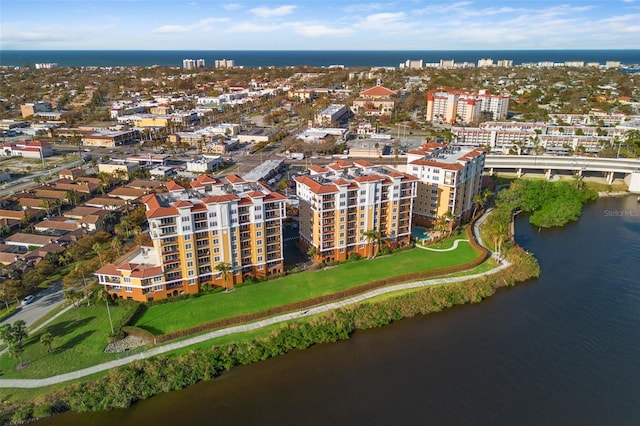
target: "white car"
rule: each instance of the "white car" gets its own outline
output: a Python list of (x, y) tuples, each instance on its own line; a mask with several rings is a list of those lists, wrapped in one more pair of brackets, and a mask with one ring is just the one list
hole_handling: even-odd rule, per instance
[(24, 306), (28, 305), (28, 304), (32, 303), (35, 298), (36, 297), (32, 295), (28, 295), (21, 301), (21, 305)]

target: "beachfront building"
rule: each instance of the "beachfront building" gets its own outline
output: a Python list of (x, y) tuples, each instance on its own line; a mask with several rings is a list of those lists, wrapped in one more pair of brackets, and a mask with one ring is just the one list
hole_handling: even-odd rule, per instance
[(427, 94), (427, 104), (426, 121), (441, 120), (447, 123), (452, 123), (459, 122), (470, 123), (482, 121), (487, 118), (494, 120), (506, 119), (510, 100), (510, 95), (492, 95), (486, 90), (481, 90), (477, 93), (464, 92), (457, 89), (439, 89), (431, 91)]
[(153, 246), (136, 248), (115, 262), (96, 271), (99, 281), (113, 297), (145, 301), (149, 301), (198, 292), (205, 283), (231, 289), (234, 285), (250, 278), (262, 278), (283, 272), (282, 223), (285, 216), (285, 197), (256, 182), (248, 182), (233, 174), (219, 180), (203, 174), (192, 181), (188, 189), (174, 182), (167, 184), (168, 193), (146, 195), (142, 200), (145, 206)]
[(363, 256), (373, 255), (379, 242), (370, 237), (378, 232), (382, 243), (397, 246), (408, 244), (410, 240), (412, 213), (417, 181), (415, 177), (361, 160), (350, 162), (340, 160), (326, 167), (310, 166), (310, 175), (305, 175), (295, 178), (297, 195), (300, 201), (299, 214), (301, 244), (315, 252), (314, 259), (319, 262), (328, 262), (346, 260), (353, 252)]
[(431, 225), (449, 211), (456, 222), (467, 219), (471, 214), (474, 206), (474, 196), (480, 193), (482, 175), (486, 154), (484, 150), (480, 148), (467, 149), (463, 148), (451, 148), (445, 145), (431, 142), (424, 144), (421, 148), (407, 152), (407, 167), (406, 171), (418, 179), (417, 194), (413, 211), (415, 223), (423, 225)]

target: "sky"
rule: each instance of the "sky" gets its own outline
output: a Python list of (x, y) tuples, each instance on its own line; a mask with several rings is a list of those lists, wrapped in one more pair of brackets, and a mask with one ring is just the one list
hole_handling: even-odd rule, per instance
[(550, 49), (640, 49), (640, 0), (572, 0), (562, 1), (540, 0), (475, 0), (468, 1), (414, 0), (361, 2), (345, 0), (247, 1), (189, 0), (0, 0), (0, 49), (5, 50), (341, 50), (471, 50)]

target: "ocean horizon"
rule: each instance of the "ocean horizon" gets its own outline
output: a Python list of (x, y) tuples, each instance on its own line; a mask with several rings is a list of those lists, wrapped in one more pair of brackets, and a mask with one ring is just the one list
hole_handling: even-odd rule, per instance
[(103, 67), (126, 66), (158, 66), (181, 67), (183, 59), (204, 59), (207, 67), (212, 67), (215, 60), (222, 59), (233, 60), (235, 65), (249, 68), (297, 66), (324, 67), (335, 65), (341, 65), (347, 67), (366, 67), (379, 66), (396, 67), (407, 60), (421, 60), (425, 63), (434, 63), (442, 60), (453, 60), (457, 63), (467, 62), (476, 63), (479, 59), (488, 58), (495, 60), (512, 60), (514, 65), (520, 65), (524, 63), (577, 61), (596, 62), (603, 65), (608, 61), (618, 61), (624, 65), (640, 65), (640, 49), (607, 49), (605, 50), (4, 50), (0, 51), (0, 66), (32, 66), (36, 63), (57, 63), (59, 67), (70, 66), (90, 66)]

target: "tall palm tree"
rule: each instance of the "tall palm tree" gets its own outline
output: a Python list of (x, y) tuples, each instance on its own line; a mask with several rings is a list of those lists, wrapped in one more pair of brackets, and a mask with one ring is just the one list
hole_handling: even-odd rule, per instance
[(109, 303), (109, 294), (103, 286), (100, 286), (97, 290), (97, 295), (98, 299), (101, 299), (105, 301), (106, 306), (109, 320), (111, 329), (111, 333), (113, 336), (114, 332), (114, 329), (112, 319), (110, 312)]
[(231, 270), (231, 265), (221, 262), (223, 263), (219, 263), (213, 268), (217, 271), (223, 274), (225, 290), (226, 288), (227, 292), (230, 288), (227, 284), (227, 277), (229, 273)]

